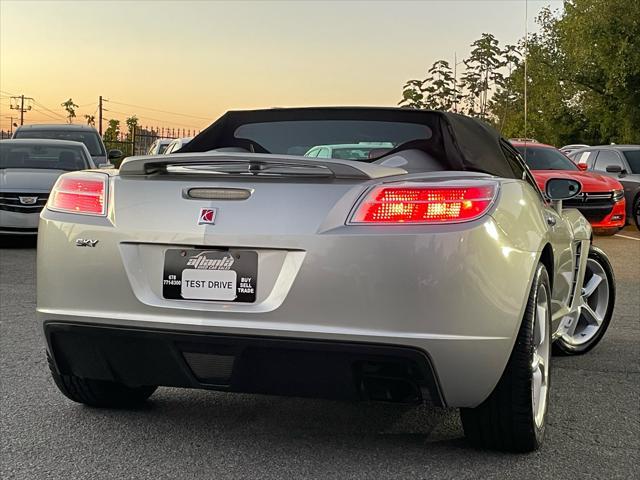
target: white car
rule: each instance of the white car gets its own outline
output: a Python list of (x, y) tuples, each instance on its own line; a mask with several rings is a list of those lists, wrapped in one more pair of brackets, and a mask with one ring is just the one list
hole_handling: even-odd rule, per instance
[(583, 144), (569, 144), (571, 145), (566, 145), (558, 149), (566, 155), (569, 155), (574, 152), (581, 149), (589, 147), (589, 145)]
[(166, 155), (170, 154), (179, 150), (186, 145), (191, 141), (193, 137), (185, 137), (181, 138), (178, 138), (171, 141), (168, 145), (164, 151), (165, 156)]
[(167, 148), (171, 143), (173, 139), (167, 138), (157, 138), (153, 143), (147, 151), (147, 155), (153, 155), (164, 154)]

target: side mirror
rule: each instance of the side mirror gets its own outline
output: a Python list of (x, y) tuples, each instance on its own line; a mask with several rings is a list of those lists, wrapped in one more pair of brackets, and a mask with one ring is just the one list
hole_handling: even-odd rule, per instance
[(548, 198), (554, 201), (560, 201), (569, 199), (574, 197), (581, 192), (582, 186), (578, 181), (566, 178), (550, 178), (545, 185), (545, 192)]
[(108, 158), (109, 160), (116, 159), (123, 157), (123, 152), (117, 149), (113, 149), (108, 151)]
[(585, 163), (578, 163), (577, 166), (579, 170), (583, 171), (587, 171), (588, 169), (588, 165)]
[(609, 173), (619, 173), (617, 174), (623, 173), (623, 168), (619, 165), (609, 165), (607, 166), (606, 167), (606, 172)]

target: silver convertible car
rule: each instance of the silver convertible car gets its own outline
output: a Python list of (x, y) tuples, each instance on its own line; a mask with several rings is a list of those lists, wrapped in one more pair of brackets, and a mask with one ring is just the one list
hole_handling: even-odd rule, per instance
[[(74, 401), (100, 407), (125, 407), (144, 402), (158, 386), (188, 387), (235, 392), (414, 403), (460, 408), (465, 436), (482, 447), (514, 451), (534, 451), (543, 441), (549, 401), (549, 368), (552, 350), (565, 355), (582, 354), (600, 342), (612, 317), (616, 283), (606, 254), (591, 245), (591, 226), (576, 209), (562, 209), (562, 201), (578, 194), (582, 186), (573, 179), (550, 179), (542, 193), (516, 150), (483, 122), (451, 113), (388, 108), (300, 108), (228, 112), (174, 155), (128, 157), (118, 170), (69, 173), (60, 177), (40, 218), (37, 311), (43, 326), (51, 372), (60, 391)], [(359, 144), (364, 141), (389, 145), (369, 159), (305, 158), (304, 153), (319, 145)]]

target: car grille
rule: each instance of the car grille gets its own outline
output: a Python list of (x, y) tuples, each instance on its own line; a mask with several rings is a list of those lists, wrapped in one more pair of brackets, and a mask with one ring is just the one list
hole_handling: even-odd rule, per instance
[(584, 192), (576, 196), (563, 202), (563, 206), (570, 208), (577, 208), (583, 214), (585, 218), (591, 222), (598, 222), (603, 220), (611, 211), (615, 203), (612, 192)]
[(24, 213), (38, 213), (42, 210), (46, 203), (49, 195), (48, 193), (32, 193), (26, 192), (22, 193), (10, 192), (0, 192), (0, 210)]

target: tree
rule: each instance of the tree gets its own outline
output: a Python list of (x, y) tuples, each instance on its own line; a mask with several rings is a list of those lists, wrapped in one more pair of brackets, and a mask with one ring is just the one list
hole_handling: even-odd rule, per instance
[(95, 115), (91, 115), (85, 114), (84, 117), (86, 119), (87, 123), (87, 125), (89, 125), (93, 127), (95, 127)]
[(73, 123), (73, 119), (74, 117), (75, 119), (76, 115), (75, 109), (78, 108), (78, 105), (74, 103), (72, 99), (70, 97), (68, 100), (62, 103), (61, 104), (61, 105), (65, 110), (67, 113), (67, 118), (69, 123)]
[(408, 81), (403, 87), (402, 100), (397, 104), (406, 108), (411, 108), (420, 109), (425, 108), (423, 86), (424, 80), (413, 79)]
[(428, 76), (423, 80), (409, 80), (405, 85), (403, 89), (403, 98), (398, 104), (410, 108), (414, 108), (438, 110), (451, 110), (455, 102), (461, 98), (457, 91), (455, 80), (453, 73), (447, 61), (443, 60), (437, 60), (427, 72)]
[[(640, 21), (640, 3), (635, 0), (573, 0), (566, 3), (562, 15), (545, 7), (538, 16), (539, 32), (530, 36), (527, 64), (527, 136), (535, 136), (538, 140), (557, 145), (572, 143), (600, 144), (613, 142), (620, 143), (636, 143), (640, 141)], [(524, 67), (519, 63), (508, 80), (509, 91), (503, 90), (496, 93), (491, 106), (492, 112), (499, 117), (505, 136), (524, 136)]]
[(490, 95), (493, 89), (502, 85), (504, 81), (504, 76), (501, 72), (501, 68), (505, 66), (498, 40), (491, 34), (483, 33), (479, 39), (472, 43), (470, 58), (463, 60), (466, 70), (461, 78), (463, 87), (467, 90), (467, 113), (482, 118), (487, 118)]
[(446, 111), (451, 110), (454, 104), (461, 96), (458, 92), (456, 86), (456, 82), (448, 62), (443, 60), (437, 60), (427, 72), (431, 75), (425, 80), (426, 85), (425, 90), (427, 93), (427, 108)]
[(126, 123), (128, 130), (127, 136), (127, 140), (131, 140), (133, 137), (134, 131), (138, 124), (139, 120), (136, 115), (132, 115), (131, 117), (127, 118), (125, 123)]
[(110, 119), (108, 122), (108, 126), (104, 133), (104, 141), (118, 141), (120, 134), (120, 121), (115, 119)]

